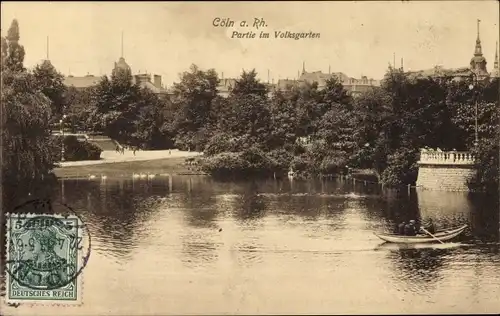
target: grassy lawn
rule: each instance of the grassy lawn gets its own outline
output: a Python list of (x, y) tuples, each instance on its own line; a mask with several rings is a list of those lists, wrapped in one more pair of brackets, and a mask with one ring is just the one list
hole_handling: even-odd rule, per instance
[(70, 166), (62, 168), (55, 168), (54, 173), (57, 177), (70, 178), (86, 178), (90, 175), (94, 175), (97, 177), (104, 175), (111, 177), (131, 177), (133, 173), (146, 173), (159, 174), (163, 173), (178, 174), (201, 174), (202, 172), (196, 170), (195, 166), (188, 166), (184, 164), (186, 158), (182, 157), (177, 158), (170, 158), (145, 161), (119, 162), (95, 165), (79, 166)]

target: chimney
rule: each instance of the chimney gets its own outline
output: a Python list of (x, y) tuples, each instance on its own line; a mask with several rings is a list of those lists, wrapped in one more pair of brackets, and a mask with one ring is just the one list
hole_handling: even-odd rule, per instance
[(162, 88), (162, 79), (160, 75), (154, 75), (154, 86), (160, 89)]

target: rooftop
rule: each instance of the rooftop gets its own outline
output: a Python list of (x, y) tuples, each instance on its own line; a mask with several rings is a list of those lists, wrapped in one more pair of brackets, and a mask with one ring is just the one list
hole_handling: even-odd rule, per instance
[(93, 86), (97, 84), (101, 78), (92, 75), (80, 76), (71, 76), (71, 75), (64, 78), (64, 83), (67, 87), (72, 86), (76, 88), (85, 88)]

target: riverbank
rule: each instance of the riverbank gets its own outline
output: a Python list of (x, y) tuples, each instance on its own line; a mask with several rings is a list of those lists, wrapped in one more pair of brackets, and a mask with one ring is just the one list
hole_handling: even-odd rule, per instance
[(87, 178), (91, 176), (99, 177), (103, 176), (112, 177), (132, 177), (133, 174), (179, 174), (177, 175), (187, 174), (194, 175), (203, 173), (193, 166), (186, 164), (186, 159), (201, 156), (200, 152), (190, 152), (175, 150), (164, 150), (162, 151), (137, 151), (135, 155), (130, 151), (126, 151), (123, 155), (116, 152), (108, 151), (103, 151), (101, 155), (101, 160), (91, 161), (73, 161), (60, 163), (60, 167), (54, 169), (54, 174), (59, 178)]
[(144, 161), (163, 159), (188, 158), (202, 155), (202, 153), (198, 152), (179, 151), (178, 149), (171, 150), (162, 150), (136, 151), (134, 155), (134, 151), (127, 150), (122, 154), (115, 151), (102, 151), (100, 160), (72, 161), (60, 162), (60, 168), (79, 166), (97, 165), (115, 163), (123, 162)]

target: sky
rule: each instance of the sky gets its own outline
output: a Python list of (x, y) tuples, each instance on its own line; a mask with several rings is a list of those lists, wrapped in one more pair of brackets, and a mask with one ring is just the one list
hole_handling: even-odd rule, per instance
[[(477, 33), (477, 19), (481, 20), (480, 31), (483, 53), (488, 62), (488, 72), (493, 68), (495, 44), (499, 37), (499, 4), (497, 0), (473, 1), (431, 1), (401, 2), (397, 1), (317, 2), (313, 1), (293, 2), (44, 2), (1, 2), (1, 34), (5, 35), (13, 19), (17, 19), (20, 26), (20, 42), (26, 50), (25, 67), (32, 67), (47, 58), (47, 37), (49, 37), (49, 59), (60, 72), (76, 76), (109, 74), (121, 54), (121, 40), (123, 31), (123, 56), (134, 73), (145, 72), (162, 75), (164, 84), (168, 86), (179, 79), (179, 75), (194, 63), (203, 69), (213, 68), (225, 78), (238, 77), (243, 70), (256, 69), (262, 81), (295, 78), (305, 62), (305, 71), (342, 72), (352, 77), (366, 76), (380, 80), (395, 56), (396, 66), (404, 59), (404, 68), (412, 70), (428, 69), (438, 65), (451, 68), (468, 66), (474, 50)], [(275, 31), (310, 32), (320, 33), (320, 37), (296, 40), (275, 38)], [(240, 27), (241, 20), (251, 24), (255, 18), (264, 19), (266, 28)], [(234, 27), (214, 27), (213, 20), (228, 18), (235, 22)], [(235, 31), (256, 32), (256, 38), (230, 38)], [(258, 38), (261, 31), (270, 32), (270, 39)]]

